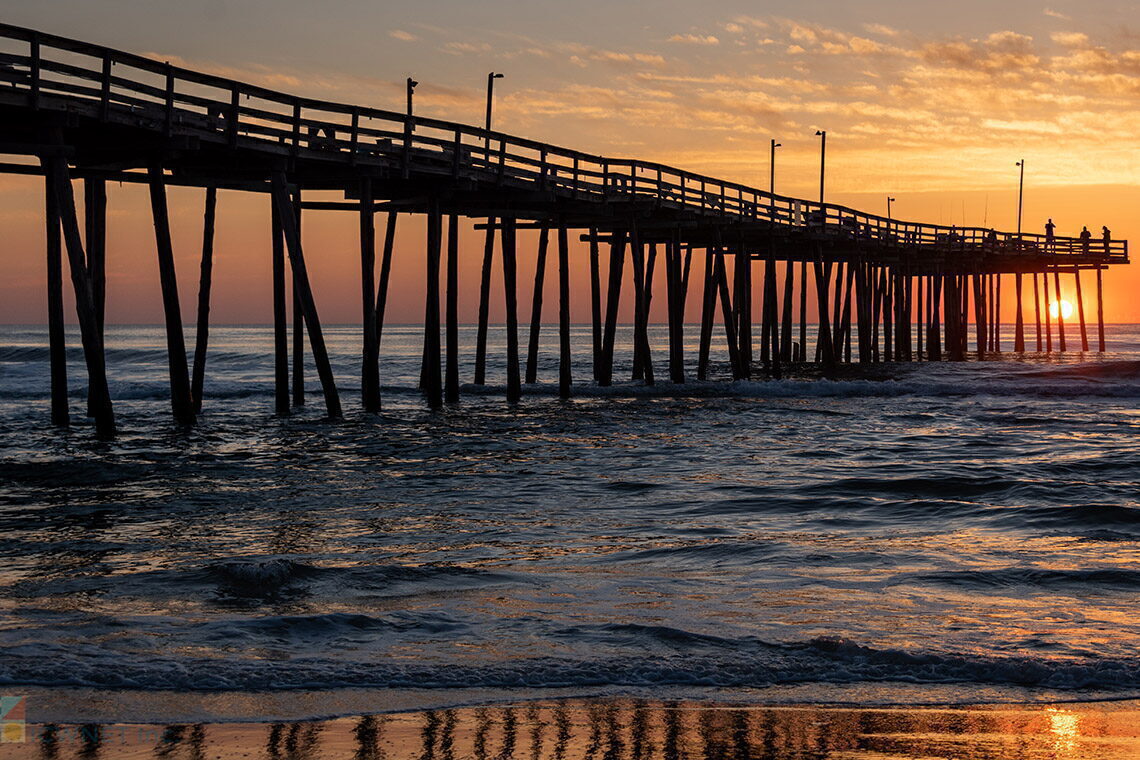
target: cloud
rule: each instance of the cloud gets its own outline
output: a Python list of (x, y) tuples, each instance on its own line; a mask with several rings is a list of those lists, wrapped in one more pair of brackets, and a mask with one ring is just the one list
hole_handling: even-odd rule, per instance
[(673, 42), (704, 45), (717, 45), (720, 41), (716, 36), (710, 35), (698, 35), (686, 33), (687, 34), (675, 34), (667, 40)]
[(403, 30), (396, 29), (389, 31), (389, 36), (395, 39), (407, 42), (415, 41), (419, 38), (415, 35)]
[(863, 25), (864, 30), (870, 33), (890, 37), (897, 37), (901, 34), (899, 31), (891, 27), (877, 23), (867, 23)]
[(1071, 20), (1069, 16), (1057, 11), (1050, 8), (1046, 8), (1042, 11), (1046, 16), (1058, 19), (1067, 20)]
[(1055, 32), (1051, 34), (1051, 39), (1059, 44), (1069, 47), (1080, 47), (1086, 45), (1089, 41), (1089, 37), (1085, 34), (1077, 32)]

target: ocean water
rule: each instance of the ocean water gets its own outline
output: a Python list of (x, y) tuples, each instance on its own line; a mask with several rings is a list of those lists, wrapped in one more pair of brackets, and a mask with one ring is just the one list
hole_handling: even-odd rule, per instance
[[(197, 427), (181, 430), (170, 420), (163, 332), (157, 327), (108, 327), (110, 378), (121, 434), (114, 442), (98, 441), (82, 413), (85, 390), (77, 335), (69, 334), (73, 430), (56, 431), (48, 425), (48, 369), (45, 328), (6, 326), (0, 333), (0, 687), (121, 690), (137, 703), (175, 694), (258, 693), (382, 691), (394, 709), (404, 693), (430, 693), (438, 704), (475, 701), (507, 689), (530, 696), (647, 693), (662, 700), (699, 693), (758, 699), (888, 701), (902, 688), (907, 701), (1121, 699), (1140, 693), (1140, 328), (1109, 326), (1109, 353), (844, 369), (831, 380), (794, 372), (784, 380), (726, 381), (724, 353), (715, 356), (718, 380), (681, 387), (628, 383), (602, 390), (589, 384), (589, 329), (574, 330), (575, 398), (557, 398), (556, 335), (544, 327), (539, 380), (514, 407), (503, 399), (504, 332), (493, 329), (488, 387), (465, 386), (461, 403), (432, 414), (415, 388), (421, 346), (417, 327), (387, 328), (382, 357), (384, 412), (369, 416), (359, 412), (358, 329), (333, 326), (327, 334), (347, 417), (327, 422), (312, 363), (308, 364), (308, 405), (289, 418), (273, 417), (271, 333), (265, 326), (212, 329), (203, 414)], [(471, 379), (473, 328), (462, 328), (463, 380)], [(619, 336), (619, 377), (628, 377), (629, 331)], [(666, 377), (665, 355), (656, 353), (658, 378)]]

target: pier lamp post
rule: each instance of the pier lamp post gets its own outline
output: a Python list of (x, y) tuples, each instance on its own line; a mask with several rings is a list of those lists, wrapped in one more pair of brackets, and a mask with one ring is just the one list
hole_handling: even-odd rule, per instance
[(892, 197), (888, 196), (886, 199), (887, 205), (887, 216), (888, 220), (892, 220), (892, 204), (896, 199)]
[(1025, 160), (1023, 159), (1014, 164), (1020, 168), (1018, 204), (1017, 227), (1017, 234), (1020, 240), (1022, 229), (1022, 219), (1023, 197), (1024, 180)]
[(817, 130), (816, 135), (821, 138), (821, 152), (820, 175), (820, 186), (819, 201), (822, 206), (824, 200), (825, 159), (826, 153), (826, 136), (827, 134), (825, 130)]
[[(492, 123), (492, 111), (494, 80), (504, 78), (503, 73), (489, 72), (487, 78), (485, 131), (490, 132)], [(485, 137), (485, 148), (489, 157), (490, 143), (490, 136)]]
[(407, 104), (406, 108), (407, 116), (410, 120), (413, 115), (413, 97), (415, 88), (420, 83), (410, 77), (406, 78), (406, 96)]
[(776, 153), (776, 149), (783, 146), (774, 139), (771, 140), (770, 159), (770, 194), (774, 196), (775, 159)]

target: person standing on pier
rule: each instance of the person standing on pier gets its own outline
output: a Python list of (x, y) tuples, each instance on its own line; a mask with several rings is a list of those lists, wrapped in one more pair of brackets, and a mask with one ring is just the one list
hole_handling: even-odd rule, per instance
[(1055, 225), (1052, 219), (1049, 218), (1045, 226), (1045, 235), (1047, 252), (1052, 252), (1054, 247), (1055, 235)]
[(1102, 236), (1104, 247), (1104, 251), (1106, 255), (1110, 252), (1111, 242), (1111, 233), (1110, 229), (1106, 226), (1102, 226)]
[(1091, 234), (1087, 227), (1088, 226), (1083, 226), (1082, 231), (1080, 234), (1081, 246), (1082, 253), (1086, 254), (1089, 253)]

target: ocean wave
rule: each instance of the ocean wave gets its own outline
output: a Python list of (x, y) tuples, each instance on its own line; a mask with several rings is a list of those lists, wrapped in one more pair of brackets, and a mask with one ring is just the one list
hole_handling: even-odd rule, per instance
[(1140, 571), (1117, 569), (1097, 569), (1063, 570), (1036, 568), (1007, 567), (984, 570), (949, 571), (915, 574), (907, 577), (906, 582), (915, 582), (946, 585), (955, 587), (992, 589), (999, 588), (1029, 587), (1042, 589), (1095, 591), (1099, 589), (1125, 590), (1140, 589)]
[[(448, 689), (476, 688), (669, 687), (694, 686), (748, 688), (810, 683), (841, 684), (892, 682), (915, 684), (966, 684), (1074, 691), (1130, 692), (1140, 689), (1140, 658), (1058, 659), (1018, 656), (982, 656), (876, 648), (839, 638), (820, 638), (793, 644), (770, 644), (758, 641), (735, 641), (699, 636), (695, 642), (700, 652), (680, 651), (675, 653), (587, 659), (544, 657), (490, 663), (402, 661), (392, 657), (349, 662), (311, 658), (234, 660), (157, 657), (130, 659), (112, 655), (81, 657), (62, 648), (50, 657), (31, 656), (20, 647), (9, 652), (0, 664), (0, 684), (15, 686), (54, 686), (193, 691), (376, 688)], [(622, 626), (609, 631), (612, 637), (665, 639), (687, 648), (689, 634), (672, 629), (641, 628), (631, 631)], [(344, 627), (358, 624), (349, 616), (322, 623)]]

